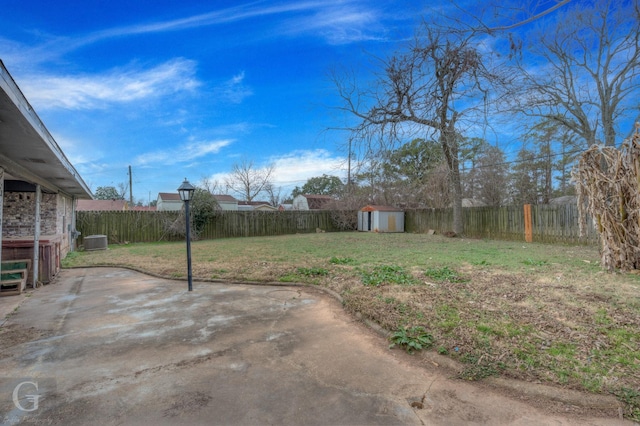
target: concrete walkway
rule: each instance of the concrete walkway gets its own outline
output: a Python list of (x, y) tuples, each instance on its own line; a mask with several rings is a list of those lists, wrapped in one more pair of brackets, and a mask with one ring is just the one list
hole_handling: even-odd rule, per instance
[[(194, 292), (186, 292), (186, 282), (160, 279), (118, 268), (63, 270), (55, 283), (35, 290), (30, 297), (23, 298), (19, 308), (6, 320), (0, 332), (0, 421), (4, 424), (30, 423), (70, 425), (268, 424), (281, 425), (309, 424), (330, 425), (420, 424), (437, 425), (478, 424), (555, 425), (626, 424), (617, 418), (566, 417), (532, 406), (482, 385), (451, 379), (434, 367), (420, 366), (419, 359), (388, 348), (388, 342), (345, 314), (337, 301), (309, 288), (194, 283)], [(0, 301), (1, 312), (11, 311), (16, 301)]]

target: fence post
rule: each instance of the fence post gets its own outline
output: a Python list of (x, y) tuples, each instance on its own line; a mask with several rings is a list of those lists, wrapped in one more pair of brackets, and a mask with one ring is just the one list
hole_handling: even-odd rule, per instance
[(524, 207), (524, 213), (525, 235), (525, 241), (529, 243), (533, 242), (532, 241), (532, 221), (531, 204), (525, 204)]

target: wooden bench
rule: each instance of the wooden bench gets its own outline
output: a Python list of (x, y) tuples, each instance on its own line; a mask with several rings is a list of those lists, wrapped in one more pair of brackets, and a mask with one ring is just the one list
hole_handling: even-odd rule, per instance
[(1, 262), (0, 279), (0, 296), (18, 295), (25, 290), (27, 281), (31, 267), (31, 259), (19, 259), (15, 260), (7, 260)]

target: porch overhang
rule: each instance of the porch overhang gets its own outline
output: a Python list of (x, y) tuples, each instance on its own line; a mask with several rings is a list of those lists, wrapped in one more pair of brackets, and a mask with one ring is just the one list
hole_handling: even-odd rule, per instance
[(16, 84), (2, 62), (0, 60), (0, 165), (5, 171), (5, 180), (19, 180), (42, 186), (43, 191), (54, 193), (62, 193), (80, 199), (93, 199), (92, 193), (77, 171), (69, 161)]

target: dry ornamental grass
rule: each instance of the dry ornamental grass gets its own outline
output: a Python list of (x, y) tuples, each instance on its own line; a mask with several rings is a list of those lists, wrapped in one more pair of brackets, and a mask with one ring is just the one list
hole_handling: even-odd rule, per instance
[(637, 123), (634, 135), (622, 145), (620, 149), (598, 145), (593, 146), (583, 153), (573, 176), (576, 186), (580, 216), (581, 234), (584, 234), (587, 213), (592, 216), (600, 236), (600, 248), (603, 267), (611, 271), (618, 269), (627, 271), (640, 269), (640, 123)]

